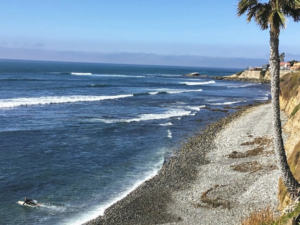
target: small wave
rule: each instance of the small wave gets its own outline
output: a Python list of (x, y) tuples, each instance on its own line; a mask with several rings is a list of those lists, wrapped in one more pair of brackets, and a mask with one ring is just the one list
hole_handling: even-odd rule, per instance
[(163, 124), (158, 124), (161, 126), (170, 126), (174, 125), (170, 122)]
[(258, 84), (246, 84), (241, 86), (239, 87), (245, 87), (257, 85)]
[(239, 103), (243, 101), (237, 101), (235, 102), (231, 102), (217, 103), (210, 103), (210, 105), (229, 105)]
[(166, 93), (173, 94), (185, 93), (190, 92), (200, 92), (204, 90), (201, 89), (197, 89), (199, 90), (173, 90), (165, 91)]
[(160, 92), (149, 92), (150, 95), (155, 95), (159, 93)]
[(205, 105), (201, 105), (203, 106), (186, 106), (186, 108), (197, 111), (200, 111), (200, 109), (205, 107)]
[(256, 84), (244, 84), (246, 85), (236, 86), (228, 86), (229, 90), (231, 88), (241, 88), (251, 86), (258, 85)]
[(263, 101), (268, 100), (268, 97), (264, 97), (260, 98), (256, 98), (255, 100)]
[(172, 134), (170, 130), (168, 128), (168, 133), (167, 137), (171, 139), (172, 139)]
[(81, 76), (79, 75), (85, 76), (92, 75), (92, 73), (88, 73), (76, 72), (71, 72), (71, 75), (77, 75)]
[(102, 74), (104, 75), (100, 74), (97, 76), (106, 77), (121, 77), (128, 78), (126, 77), (133, 78), (145, 78), (145, 76), (139, 76), (129, 75), (115, 74)]
[(179, 84), (192, 85), (199, 85), (212, 84), (217, 82), (214, 81), (209, 81), (205, 82), (182, 82)]
[(92, 84), (88, 86), (91, 87), (108, 87), (112, 85), (98, 84)]
[(125, 123), (136, 122), (152, 120), (169, 119), (167, 118), (186, 116), (191, 115), (192, 112), (190, 111), (185, 110), (181, 109), (173, 109), (161, 114), (143, 114), (138, 117), (139, 118), (123, 119), (95, 119), (93, 120), (100, 121), (106, 123)]
[(135, 96), (142, 95), (150, 95), (165, 94), (177, 94), (189, 92), (200, 92), (204, 90), (200, 89), (197, 89), (199, 90), (163, 90), (150, 92), (142, 93), (138, 93), (134, 94)]
[(163, 165), (164, 159), (162, 156), (161, 158), (158, 162), (154, 164), (151, 170), (144, 175), (144, 177), (137, 180), (133, 183), (131, 187), (118, 194), (113, 198), (112, 199), (97, 206), (92, 208), (92, 209), (77, 216), (77, 217), (70, 220), (65, 221), (63, 224), (70, 225), (79, 225), (94, 219), (99, 216), (103, 216), (106, 209), (120, 200), (124, 198), (133, 191), (146, 181), (150, 179), (156, 175)]
[(70, 103), (79, 102), (86, 102), (97, 101), (114, 99), (132, 97), (132, 93), (127, 95), (106, 96), (76, 96), (78, 95), (70, 96), (55, 96), (51, 97), (47, 96), (48, 97), (29, 98), (25, 98), (7, 99), (1, 99), (0, 102), (0, 108), (9, 108), (21, 106), (37, 105), (52, 104)]

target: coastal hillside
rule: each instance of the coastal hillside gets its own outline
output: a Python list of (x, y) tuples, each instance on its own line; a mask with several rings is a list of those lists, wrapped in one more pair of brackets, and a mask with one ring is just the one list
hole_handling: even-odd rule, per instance
[[(254, 79), (265, 80), (270, 81), (271, 80), (270, 73), (269, 71), (264, 72), (262, 71), (252, 71), (244, 70), (246, 71), (241, 71), (237, 73), (230, 76), (225, 77), (231, 79), (237, 79), (235, 78), (242, 79)], [(280, 77), (282, 77), (291, 72), (288, 70), (280, 70)]]
[[(300, 182), (300, 127), (300, 84), (300, 72), (296, 73), (291, 73), (287, 74), (281, 78), (280, 87), (280, 104), (281, 110), (285, 112), (289, 119), (283, 127), (283, 129), (289, 136), (285, 144), (285, 147), (288, 159), (288, 162), (292, 172), (297, 180)], [(281, 210), (290, 204), (290, 200), (288, 196), (285, 188), (281, 180), (279, 182), (279, 196), (280, 204), (279, 209)]]

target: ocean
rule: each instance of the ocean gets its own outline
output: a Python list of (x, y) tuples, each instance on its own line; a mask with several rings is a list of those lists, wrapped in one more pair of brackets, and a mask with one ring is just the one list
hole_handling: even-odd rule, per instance
[[(1, 195), (0, 208), (0, 224), (80, 224), (103, 214), (105, 209), (128, 194), (143, 182), (156, 174), (163, 164), (190, 137), (200, 132), (208, 124), (214, 122), (230, 113), (235, 111), (234, 107), (268, 100), (270, 96), (270, 85), (266, 84), (232, 81), (215, 80), (210, 77), (232, 75), (242, 69), (129, 65), (30, 61), (0, 60), (0, 191)], [(38, 208), (22, 207), (16, 203), (26, 197), (36, 199), (42, 206)], [(186, 77), (181, 75), (197, 72), (208, 77)], [(207, 108), (222, 110), (230, 105), (229, 112), (221, 111), (212, 111)]]

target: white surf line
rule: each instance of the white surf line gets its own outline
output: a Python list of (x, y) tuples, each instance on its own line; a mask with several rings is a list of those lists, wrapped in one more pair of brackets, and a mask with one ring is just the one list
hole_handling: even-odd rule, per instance
[(205, 82), (182, 82), (179, 84), (192, 85), (199, 85), (212, 84), (217, 82), (214, 81), (209, 81)]
[(86, 102), (97, 101), (115, 99), (131, 97), (133, 97), (133, 94), (130, 94), (126, 95), (106, 96), (82, 96), (78, 95), (68, 96), (51, 96), (32, 98), (25, 98), (5, 99), (1, 99), (0, 102), (0, 108), (9, 108), (21, 106), (39, 105), (50, 104), (72, 103), (77, 102)]
[(88, 73), (78, 72), (71, 72), (71, 75), (84, 75), (82, 76), (87, 75), (92, 75), (92, 73)]
[(64, 222), (60, 224), (69, 225), (80, 225), (98, 217), (99, 216), (103, 216), (105, 212), (105, 210), (120, 200), (124, 198), (133, 191), (146, 181), (154, 177), (162, 167), (164, 160), (163, 156), (162, 159), (157, 163), (156, 164), (153, 169), (146, 174), (144, 178), (136, 181), (132, 186), (132, 187), (120, 193), (119, 195), (107, 202), (102, 205), (94, 207), (94, 208), (80, 215), (76, 218), (71, 219), (66, 222)]
[(229, 105), (242, 102), (244, 101), (237, 101), (235, 102), (231, 102), (217, 103), (209, 103), (209, 105)]
[(134, 122), (138, 122), (142, 121), (155, 120), (166, 119), (174, 117), (188, 116), (191, 115), (191, 111), (187, 111), (182, 109), (171, 109), (164, 113), (160, 114), (143, 114), (138, 117), (139, 118), (123, 119), (94, 119), (92, 120), (99, 121), (106, 123), (110, 123), (127, 122), (127, 123)]
[(101, 74), (85, 73), (75, 72), (71, 72), (71, 75), (84, 76), (90, 76), (105, 77), (122, 77), (127, 78), (125, 77), (134, 78), (143, 78), (146, 76), (142, 76), (138, 75), (137, 76), (131, 75), (113, 74)]

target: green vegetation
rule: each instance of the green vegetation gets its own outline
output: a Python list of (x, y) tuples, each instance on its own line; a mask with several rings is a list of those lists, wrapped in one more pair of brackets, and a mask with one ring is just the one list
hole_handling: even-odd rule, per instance
[(289, 61), (289, 62), (291, 65), (292, 66), (296, 63), (300, 62), (296, 60), (291, 60), (293, 61)]
[(292, 111), (291, 116), (292, 117), (298, 112), (300, 108), (300, 104), (296, 105), (298, 106), (295, 106), (294, 110)]
[(270, 223), (266, 223), (266, 225), (286, 225), (291, 224), (291, 221), (293, 217), (297, 217), (300, 213), (300, 204), (298, 204), (294, 210), (294, 211), (281, 217), (276, 222)]
[(240, 76), (244, 71), (241, 71), (235, 74), (238, 75), (236, 76)]
[(300, 78), (300, 73), (288, 73), (290, 74), (286, 74), (282, 79), (281, 78), (282, 82), (280, 82), (280, 89), (281, 95), (284, 99), (288, 100), (297, 95), (298, 93), (297, 88), (298, 90), (299, 85), (299, 81), (298, 78)]
[(260, 74), (260, 79), (263, 79), (265, 76), (267, 71), (261, 71)]

